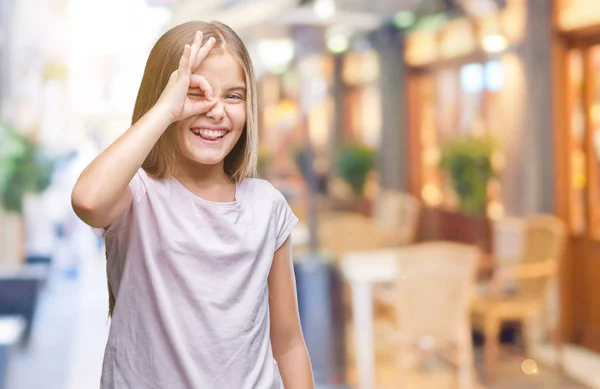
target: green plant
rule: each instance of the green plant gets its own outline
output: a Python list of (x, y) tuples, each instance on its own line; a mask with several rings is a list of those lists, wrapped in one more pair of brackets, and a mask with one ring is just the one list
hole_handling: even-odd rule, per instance
[(0, 126), (0, 197), (2, 201), (2, 207), (9, 212), (22, 212), (24, 195), (29, 192), (38, 193), (46, 189), (50, 184), (53, 167), (53, 161), (46, 157), (39, 145), (28, 137), (8, 128)]
[(495, 140), (490, 137), (484, 137), (466, 136), (449, 141), (442, 146), (440, 168), (447, 173), (450, 178), (452, 187), (459, 199), (460, 209), (467, 214), (479, 216), (485, 214), (487, 199), (487, 188), (490, 181), (497, 176), (492, 163), (492, 158), (497, 146)]
[(365, 146), (358, 144), (351, 144), (341, 148), (338, 152), (337, 159), (337, 165), (340, 177), (348, 183), (356, 196), (362, 196), (367, 178), (369, 172), (373, 169), (375, 161), (375, 154), (373, 150)]

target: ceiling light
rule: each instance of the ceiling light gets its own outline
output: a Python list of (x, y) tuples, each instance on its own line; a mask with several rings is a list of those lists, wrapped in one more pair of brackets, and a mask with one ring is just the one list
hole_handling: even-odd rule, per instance
[(260, 60), (265, 67), (270, 71), (277, 74), (280, 74), (284, 72), (292, 59), (293, 59), (295, 51), (294, 43), (290, 39), (284, 38), (285, 39), (267, 40), (259, 41), (257, 45), (257, 50)]
[(315, 0), (313, 8), (315, 13), (318, 18), (323, 19), (328, 19), (332, 18), (335, 14), (336, 10), (336, 6), (334, 0)]
[(413, 25), (416, 21), (416, 17), (414, 13), (410, 11), (400, 11), (395, 14), (393, 18), (393, 22), (396, 27), (400, 29), (404, 29), (409, 27)]
[(489, 35), (484, 38), (482, 44), (484, 50), (489, 53), (498, 53), (504, 51), (508, 47), (508, 43), (507, 39), (504, 35), (498, 34), (493, 35)]
[(336, 34), (327, 38), (327, 48), (333, 53), (337, 54), (345, 52), (349, 47), (349, 38), (344, 35), (340, 34)]

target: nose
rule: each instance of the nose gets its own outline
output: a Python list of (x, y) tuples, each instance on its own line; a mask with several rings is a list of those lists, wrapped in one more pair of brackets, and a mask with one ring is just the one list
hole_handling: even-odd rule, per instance
[(206, 113), (206, 116), (211, 118), (215, 120), (219, 120), (223, 118), (225, 115), (224, 108), (224, 104), (222, 100), (218, 99), (217, 103)]

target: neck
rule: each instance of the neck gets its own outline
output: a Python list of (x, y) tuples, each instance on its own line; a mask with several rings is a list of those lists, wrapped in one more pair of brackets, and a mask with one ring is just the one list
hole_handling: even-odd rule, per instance
[(224, 161), (214, 165), (206, 165), (202, 164), (182, 158), (179, 163), (179, 166), (175, 176), (181, 182), (193, 183), (197, 186), (202, 186), (214, 184), (231, 182), (230, 178), (227, 175), (224, 170)]

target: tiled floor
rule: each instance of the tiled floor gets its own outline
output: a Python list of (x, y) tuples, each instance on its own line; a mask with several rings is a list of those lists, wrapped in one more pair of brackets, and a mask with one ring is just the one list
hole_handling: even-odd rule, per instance
[(75, 323), (73, 319), (77, 316), (80, 294), (80, 282), (75, 279), (68, 280), (63, 277), (53, 275), (45, 287), (39, 301), (31, 337), (28, 346), (17, 350), (11, 357), (7, 381), (7, 389), (31, 389), (35, 388), (46, 389), (66, 389), (67, 369), (73, 345), (73, 333), (75, 329)]
[[(481, 383), (481, 377), (478, 377), (479, 389), (588, 389), (588, 388), (553, 369), (538, 363), (536, 374), (528, 375), (523, 372), (522, 363), (526, 359), (519, 348), (504, 347), (500, 358), (498, 376), (494, 382), (489, 384)], [(449, 364), (440, 358), (433, 357), (425, 358), (420, 364), (418, 370), (405, 373), (406, 386), (402, 389), (462, 389), (458, 384), (456, 370)], [(399, 389), (399, 380), (396, 364), (395, 352), (384, 340), (376, 338), (376, 377), (377, 389)], [(356, 387), (357, 380), (352, 343), (352, 329), (348, 329), (348, 362), (349, 370), (348, 379), (351, 386)], [(477, 349), (475, 354), (477, 374), (481, 375), (483, 369), (481, 350)]]
[(98, 388), (102, 358), (108, 327), (106, 317), (107, 305), (106, 282), (104, 264), (104, 260), (99, 254), (98, 257), (88, 257), (81, 267), (78, 277), (68, 277), (54, 270), (40, 298), (35, 324), (29, 345), (25, 348), (19, 349), (13, 356), (5, 389), (91, 389)]
[[(37, 321), (30, 346), (15, 355), (7, 389), (90, 389), (98, 387), (102, 356), (107, 332), (106, 309), (106, 289), (103, 259), (88, 261), (78, 279), (71, 280), (58, 276), (50, 282), (40, 302)], [(484, 389), (587, 389), (572, 380), (540, 364), (537, 375), (525, 375), (521, 369), (521, 364), (524, 358), (519, 350), (504, 349), (500, 363), (500, 370), (497, 381), (490, 385), (484, 385)], [(418, 371), (411, 374), (408, 378), (410, 386), (406, 389), (462, 389), (457, 385), (455, 371), (444, 362), (432, 358)], [(398, 389), (394, 352), (381, 338), (377, 343), (377, 389)], [(351, 329), (348, 333), (348, 364), (349, 368), (348, 381), (354, 388), (356, 383)], [(481, 367), (480, 356), (476, 355), (479, 369)]]
[(541, 364), (537, 365), (538, 374), (529, 375), (525, 374), (522, 369), (522, 364), (525, 358), (520, 350), (505, 350), (501, 356), (501, 362), (499, 366), (499, 373), (496, 382), (488, 386), (489, 389), (586, 389), (588, 388), (563, 375), (554, 369), (548, 367)]

